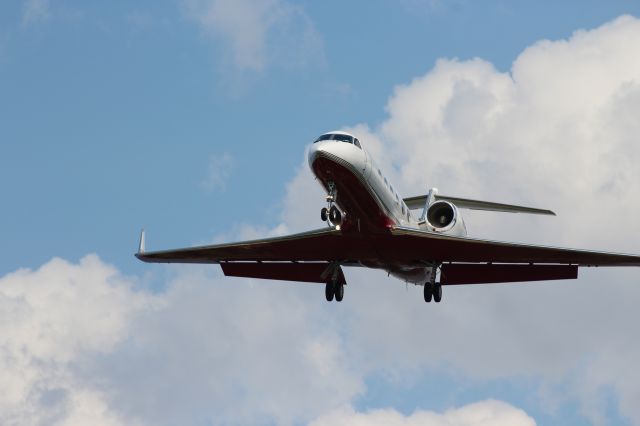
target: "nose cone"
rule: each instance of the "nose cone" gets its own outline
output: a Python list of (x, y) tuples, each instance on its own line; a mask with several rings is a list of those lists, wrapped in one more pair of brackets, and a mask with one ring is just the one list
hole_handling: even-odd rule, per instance
[(354, 169), (360, 172), (364, 172), (366, 165), (366, 155), (362, 149), (352, 144), (339, 141), (321, 141), (313, 144), (309, 150), (308, 159), (309, 165), (312, 171), (317, 160), (322, 159), (345, 166), (349, 166)]

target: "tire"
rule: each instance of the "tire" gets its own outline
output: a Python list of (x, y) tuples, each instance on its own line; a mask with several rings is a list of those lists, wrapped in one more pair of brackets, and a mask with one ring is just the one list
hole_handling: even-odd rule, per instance
[(334, 289), (332, 283), (326, 283), (325, 288), (325, 296), (327, 301), (330, 302), (333, 300), (334, 296)]
[(433, 298), (436, 303), (439, 303), (442, 299), (442, 286), (440, 283), (436, 283), (434, 287), (433, 294)]
[(427, 303), (431, 302), (433, 295), (433, 291), (432, 286), (430, 282), (426, 282), (424, 286), (424, 299)]
[(335, 288), (335, 297), (336, 301), (340, 302), (343, 300), (344, 294), (344, 285), (342, 284), (338, 284)]
[(326, 222), (328, 218), (328, 212), (326, 207), (323, 207), (321, 210), (321, 220), (324, 222)]

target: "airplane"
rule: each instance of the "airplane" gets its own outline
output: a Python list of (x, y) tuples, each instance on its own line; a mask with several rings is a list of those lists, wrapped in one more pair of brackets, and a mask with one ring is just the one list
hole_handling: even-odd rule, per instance
[(324, 284), (326, 301), (343, 301), (346, 282), (343, 267), (363, 267), (380, 269), (401, 280), (424, 287), (424, 301), (441, 302), (443, 286), (450, 285), (577, 279), (579, 267), (596, 266), (640, 266), (640, 256), (495, 241), (468, 237), (461, 209), (469, 209), (499, 212), (556, 215), (550, 210), (439, 195), (437, 188), (430, 189), (427, 194), (405, 198), (400, 196), (355, 135), (341, 131), (332, 131), (319, 136), (309, 148), (308, 162), (312, 172), (326, 191), (326, 207), (321, 208), (320, 217), (329, 227), (290, 235), (242, 242), (149, 252), (145, 251), (145, 232), (141, 232), (137, 258), (144, 262), (169, 263), (219, 264), (225, 276), (319, 283)]

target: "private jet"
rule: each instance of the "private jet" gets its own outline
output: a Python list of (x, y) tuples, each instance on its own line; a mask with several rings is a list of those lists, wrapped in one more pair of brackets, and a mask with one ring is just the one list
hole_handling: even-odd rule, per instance
[(319, 218), (329, 226), (320, 229), (285, 236), (233, 243), (148, 252), (145, 248), (145, 232), (141, 232), (137, 258), (143, 262), (219, 264), (225, 276), (318, 283), (324, 284), (326, 301), (343, 301), (346, 282), (343, 267), (362, 267), (380, 269), (404, 282), (424, 286), (424, 301), (441, 302), (442, 286), (450, 285), (576, 279), (579, 267), (596, 266), (640, 266), (640, 256), (494, 241), (468, 237), (461, 209), (471, 209), (499, 212), (556, 215), (549, 210), (440, 195), (434, 187), (427, 194), (405, 198), (401, 197), (356, 136), (342, 131), (332, 131), (317, 138), (309, 148), (308, 162), (312, 172), (326, 191), (326, 206), (321, 209)]

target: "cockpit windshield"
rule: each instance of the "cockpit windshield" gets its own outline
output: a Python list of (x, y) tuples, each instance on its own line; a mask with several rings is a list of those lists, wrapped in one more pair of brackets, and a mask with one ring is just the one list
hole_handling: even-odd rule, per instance
[(345, 134), (341, 134), (331, 133), (329, 134), (325, 134), (316, 139), (314, 142), (315, 143), (320, 141), (331, 140), (339, 141), (353, 144), (355, 142), (354, 141), (353, 137)]

